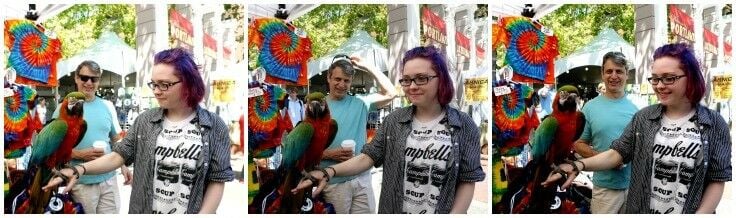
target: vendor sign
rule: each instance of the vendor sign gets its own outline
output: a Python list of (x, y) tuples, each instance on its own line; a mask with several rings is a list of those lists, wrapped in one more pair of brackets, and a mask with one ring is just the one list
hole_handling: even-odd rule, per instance
[(464, 84), (465, 88), (465, 93), (464, 93), (466, 101), (486, 101), (488, 98), (487, 92), (488, 88), (488, 78), (474, 78), (470, 79), (466, 79)]
[(732, 82), (733, 76), (729, 73), (725, 74), (727, 75), (721, 75), (713, 76), (713, 99), (716, 101), (726, 101), (730, 99), (731, 98), (732, 88)]

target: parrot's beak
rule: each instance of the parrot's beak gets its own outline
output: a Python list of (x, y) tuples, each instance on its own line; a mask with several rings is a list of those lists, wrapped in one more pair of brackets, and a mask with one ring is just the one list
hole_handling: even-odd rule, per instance
[(320, 116), (321, 115), (324, 108), (323, 108), (322, 104), (318, 101), (312, 101), (308, 104), (310, 104), (310, 109), (309, 114), (310, 116), (315, 118)]
[(68, 104), (67, 107), (69, 114), (81, 115), (81, 113), (77, 113), (77, 111), (81, 112), (82, 110), (83, 104), (83, 100), (73, 99), (73, 98), (68, 100)]

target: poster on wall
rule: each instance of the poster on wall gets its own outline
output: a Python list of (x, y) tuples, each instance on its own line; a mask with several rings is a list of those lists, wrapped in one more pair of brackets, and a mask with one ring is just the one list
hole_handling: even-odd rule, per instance
[(223, 80), (214, 80), (213, 83), (213, 101), (216, 103), (229, 103), (233, 101), (234, 99), (233, 95), (234, 97), (235, 84), (236, 84), (235, 80), (227, 79)]
[(732, 81), (733, 75), (727, 73), (724, 75), (719, 75), (713, 76), (713, 88), (712, 92), (714, 101), (728, 101), (731, 97), (732, 91)]
[(484, 101), (488, 100), (487, 89), (488, 91), (488, 78), (472, 78), (470, 79), (466, 79), (464, 83), (465, 91), (465, 101), (473, 101), (477, 102)]

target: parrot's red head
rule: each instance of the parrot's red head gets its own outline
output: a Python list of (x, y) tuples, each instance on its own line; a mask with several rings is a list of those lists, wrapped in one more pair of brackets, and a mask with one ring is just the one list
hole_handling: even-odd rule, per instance
[(578, 89), (571, 85), (566, 85), (560, 88), (559, 88), (553, 104), (553, 112), (575, 112), (577, 109), (577, 98), (579, 95)]
[(67, 94), (62, 103), (62, 107), (60, 109), (60, 117), (65, 117), (69, 116), (78, 117), (82, 117), (83, 113), (83, 104), (86, 98), (86, 96), (81, 92), (73, 92), (68, 94)]
[(319, 119), (329, 115), (329, 110), (327, 105), (326, 98), (324, 94), (320, 92), (315, 92), (306, 96), (306, 117), (313, 119)]

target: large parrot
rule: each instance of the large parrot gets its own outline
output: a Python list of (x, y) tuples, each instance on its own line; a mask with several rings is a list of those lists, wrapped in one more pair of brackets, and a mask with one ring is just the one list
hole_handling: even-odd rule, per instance
[[(282, 160), (274, 179), (261, 188), (254, 201), (258, 203), (265, 201), (267, 206), (256, 212), (267, 213), (298, 213), (307, 212), (302, 208), (308, 193), (308, 188), (293, 195), (290, 190), (296, 187), (302, 177), (302, 172), (308, 172), (318, 167), (323, 152), (333, 141), (337, 132), (337, 122), (331, 118), (326, 101), (326, 97), (323, 93), (315, 92), (306, 96), (306, 118), (297, 124), (291, 132), (283, 138), (281, 148)], [(309, 199), (305, 209), (314, 213), (321, 213), (321, 202), (313, 202)]]
[[(577, 97), (579, 93), (578, 89), (570, 85), (559, 88), (553, 103), (553, 111), (551, 115), (544, 119), (533, 135), (532, 142), (530, 140), (532, 160), (525, 168), (523, 174), (510, 183), (509, 190), (502, 201), (515, 202), (514, 205), (507, 205), (508, 209), (515, 213), (581, 213), (580, 206), (570, 199), (559, 198), (561, 192), (555, 187), (542, 188), (541, 183), (546, 180), (554, 165), (564, 163), (569, 160), (574, 160), (574, 142), (581, 136), (585, 122), (585, 118), (582, 113), (577, 111)], [(517, 192), (521, 188), (525, 192)]]
[[(59, 169), (67, 165), (71, 158), (72, 149), (77, 146), (85, 134), (87, 126), (83, 118), (83, 104), (85, 100), (85, 95), (80, 92), (72, 92), (67, 95), (60, 106), (59, 115), (58, 119), (53, 120), (46, 125), (40, 132), (33, 141), (31, 154), (27, 171), (24, 178), (11, 186), (10, 193), (5, 199), (6, 209), (12, 209), (14, 213), (31, 213), (40, 214), (48, 211), (47, 205), (51, 207), (50, 203), (60, 203), (64, 201), (50, 202), (52, 194), (51, 192), (44, 192), (41, 188), (46, 185), (52, 177), (52, 169)], [(63, 205), (64, 211), (56, 211), (62, 213), (76, 213), (74, 205)], [(27, 192), (28, 200), (22, 200), (18, 198), (24, 191)]]

